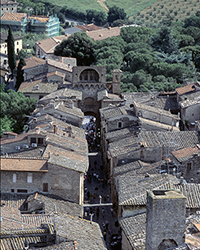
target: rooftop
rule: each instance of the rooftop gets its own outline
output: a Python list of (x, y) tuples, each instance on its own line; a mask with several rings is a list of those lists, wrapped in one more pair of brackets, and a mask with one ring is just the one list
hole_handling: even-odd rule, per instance
[(120, 27), (112, 27), (114, 28), (108, 27), (110, 28), (98, 29), (99, 30), (86, 31), (86, 33), (88, 36), (96, 41), (99, 40), (103, 40), (107, 38), (115, 36), (119, 36), (120, 34)]
[(179, 162), (183, 162), (186, 161), (191, 158), (195, 155), (200, 156), (200, 145), (198, 144), (199, 146), (190, 147), (181, 149), (180, 150), (172, 151), (171, 153)]
[(54, 52), (55, 47), (65, 39), (69, 38), (68, 37), (67, 35), (61, 35), (63, 36), (52, 37), (42, 40), (36, 42), (36, 46), (37, 44), (45, 53), (49, 53), (53, 54)]
[(178, 179), (174, 176), (166, 174), (156, 174), (145, 176), (147, 175), (136, 175), (133, 173), (128, 172), (121, 175), (117, 175), (119, 176), (114, 177), (115, 184), (118, 195), (118, 199), (119, 205), (131, 205), (133, 204), (138, 205), (142, 205), (146, 204), (146, 191), (149, 190), (158, 189), (160, 185), (161, 186), (169, 189), (172, 185), (176, 183), (177, 184), (179, 183)]
[(92, 22), (91, 24), (83, 25), (77, 25), (74, 27), (82, 31), (88, 31), (99, 30), (102, 28), (98, 26), (93, 24)]
[(1, 171), (12, 171), (37, 172), (48, 172), (47, 159), (41, 159), (37, 158), (33, 159), (34, 158), (26, 158), (8, 157), (1, 157)]
[(176, 88), (175, 90), (178, 94), (179, 96), (193, 92), (198, 91), (200, 91), (200, 85), (198, 82), (196, 83), (189, 84), (179, 88)]
[(0, 20), (4, 20), (8, 21), (19, 22), (23, 21), (26, 17), (27, 19), (27, 14), (23, 13), (13, 13), (5, 12), (0, 18)]
[(49, 59), (47, 59), (47, 64), (63, 70), (68, 72), (72, 72), (72, 66), (69, 67), (68, 64), (63, 63), (55, 60)]
[(44, 93), (46, 94), (54, 92), (58, 87), (58, 83), (50, 82), (52, 83), (45, 82), (44, 83), (42, 79), (34, 81), (29, 81), (23, 82), (20, 86), (19, 90), (18, 91), (25, 93)]
[(1, 5), (7, 4), (5, 5), (11, 5), (9, 4), (14, 5), (12, 4), (17, 5), (18, 3), (13, 1), (1, 0), (0, 4), (1, 2)]
[(45, 16), (30, 16), (27, 18), (32, 19), (33, 19), (43, 23), (45, 23), (49, 21), (49, 17)]
[(24, 59), (26, 64), (23, 68), (23, 70), (31, 68), (40, 66), (46, 64), (46, 61), (42, 59), (32, 56), (28, 57), (30, 58), (26, 58)]
[(99, 110), (100, 112), (101, 117), (105, 118), (103, 119), (105, 120), (109, 120), (107, 119), (113, 118), (124, 115), (128, 115), (128, 114), (126, 110), (125, 106), (122, 106), (118, 107), (106, 107)]

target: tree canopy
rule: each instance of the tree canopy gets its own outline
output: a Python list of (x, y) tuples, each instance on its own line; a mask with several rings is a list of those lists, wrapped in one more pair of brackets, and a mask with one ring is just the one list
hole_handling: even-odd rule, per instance
[(68, 39), (61, 42), (60, 44), (56, 46), (54, 53), (55, 55), (69, 57), (75, 57), (77, 60), (77, 65), (79, 66), (92, 64), (95, 61), (94, 56), (94, 40), (88, 37), (86, 33), (77, 32), (77, 33), (72, 34)]
[(8, 54), (8, 63), (11, 70), (13, 76), (13, 72), (16, 66), (15, 50), (14, 38), (13, 36), (11, 27), (9, 25), (8, 36), (6, 42), (7, 42)]
[(21, 92), (16, 92), (12, 90), (8, 90), (8, 92), (5, 92), (5, 86), (3, 85), (0, 90), (0, 97), (1, 111), (0, 115), (1, 127), (1, 131), (3, 129), (7, 131), (12, 131), (18, 133), (19, 133), (23, 132), (24, 128), (25, 125), (28, 119), (27, 116), (31, 114), (35, 108), (35, 104), (37, 101), (36, 99), (32, 98), (25, 97)]
[(112, 22), (119, 19), (123, 19), (122, 20), (126, 18), (126, 14), (124, 10), (125, 9), (120, 8), (116, 6), (112, 6), (114, 7), (109, 8), (108, 17), (108, 22)]

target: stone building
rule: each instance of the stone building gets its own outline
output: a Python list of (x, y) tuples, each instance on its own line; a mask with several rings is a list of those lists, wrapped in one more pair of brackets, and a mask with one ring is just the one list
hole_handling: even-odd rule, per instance
[[(7, 42), (6, 42), (8, 35), (8, 33), (6, 33), (0, 32), (0, 52), (7, 55), (8, 53), (7, 46)], [(13, 38), (14, 36), (14, 41), (15, 53), (17, 54), (22, 48), (22, 36), (14, 35)], [(8, 63), (6, 63), (3, 61), (1, 61), (1, 66), (6, 65), (4, 66), (8, 66)]]
[(1, 0), (0, 9), (1, 7), (0, 16), (1, 16), (6, 12), (13, 13), (17, 13), (17, 9), (18, 3), (15, 1), (13, 1)]
[(8, 193), (29, 193), (37, 191), (53, 194), (82, 205), (84, 197), (84, 175), (87, 171), (88, 166), (87, 149), (87, 143), (85, 137), (82, 133), (77, 134), (73, 133), (79, 128), (75, 130), (69, 126), (64, 128), (58, 128), (48, 123), (48, 129), (37, 128), (26, 133), (10, 139), (5, 139), (1, 141), (1, 151), (5, 156), (1, 160), (1, 165), (5, 167), (1, 169), (2, 186), (1, 187), (2, 191)]
[(186, 201), (186, 197), (180, 192), (172, 190), (155, 190), (147, 192), (147, 212), (146, 217), (147, 215), (146, 232), (146, 250), (160, 250), (175, 247), (182, 246), (185, 242), (185, 236), (184, 236), (186, 225), (185, 226), (186, 213), (185, 209)]
[(198, 143), (197, 145), (193, 147), (189, 147), (174, 151), (171, 152), (172, 156), (172, 158), (177, 165), (184, 178), (187, 182), (192, 182), (199, 183), (200, 181), (200, 147)]

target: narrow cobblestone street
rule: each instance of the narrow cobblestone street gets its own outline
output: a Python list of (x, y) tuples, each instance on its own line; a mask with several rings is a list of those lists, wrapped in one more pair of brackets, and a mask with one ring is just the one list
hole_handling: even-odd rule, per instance
[[(109, 181), (106, 178), (103, 167), (101, 157), (101, 152), (100, 151), (94, 152), (89, 153), (89, 161), (90, 165), (88, 173), (85, 180), (85, 193), (84, 218), (90, 221), (90, 214), (94, 214), (91, 219), (99, 224), (103, 235), (106, 233), (105, 240), (107, 247), (110, 250), (117, 249), (121, 249), (119, 244), (120, 240), (119, 228), (114, 225), (117, 219), (115, 212), (112, 213), (112, 204)], [(99, 195), (102, 197), (100, 205)], [(99, 215), (97, 214), (99, 209)]]

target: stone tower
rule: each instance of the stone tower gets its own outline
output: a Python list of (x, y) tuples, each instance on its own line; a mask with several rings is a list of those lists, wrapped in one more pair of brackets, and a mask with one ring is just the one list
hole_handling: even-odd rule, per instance
[(186, 216), (185, 218), (186, 206), (186, 199), (184, 195), (180, 192), (176, 190), (154, 190), (152, 191), (147, 191), (147, 214), (146, 237), (146, 250), (163, 250), (167, 249), (171, 247), (180, 246), (184, 244), (185, 240), (184, 234), (185, 230), (185, 222)]
[(113, 94), (117, 94), (119, 95), (121, 91), (121, 86), (120, 88), (121, 80), (121, 71), (122, 70), (117, 69), (113, 70), (113, 74), (112, 87), (112, 92)]

